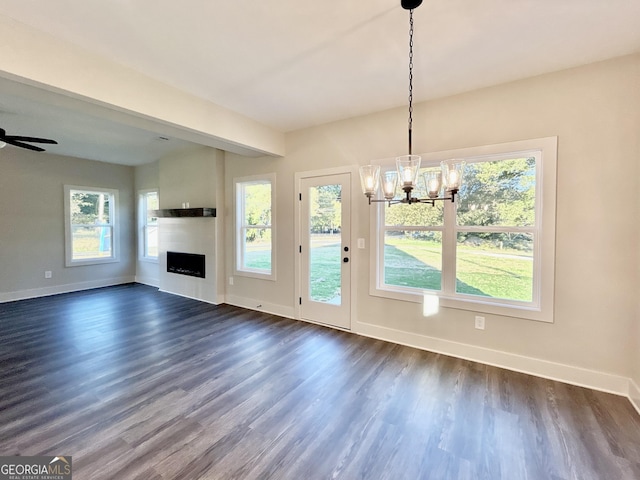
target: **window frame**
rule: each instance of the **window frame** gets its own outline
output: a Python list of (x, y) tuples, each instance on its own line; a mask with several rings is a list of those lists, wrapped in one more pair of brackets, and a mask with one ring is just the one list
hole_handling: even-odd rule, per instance
[[(475, 230), (488, 231), (487, 227), (457, 226), (455, 205), (450, 202), (445, 202), (442, 236), (442, 277), (441, 290), (437, 291), (384, 285), (384, 235), (387, 230), (421, 230), (421, 227), (385, 226), (383, 203), (371, 204), (371, 261), (374, 271), (370, 278), (370, 295), (410, 302), (432, 304), (435, 296), (439, 306), (476, 312), (522, 318), (552, 323), (554, 306), (556, 192), (557, 137), (543, 138), (422, 154), (423, 162), (422, 167), (430, 167), (438, 165), (440, 161), (453, 158), (470, 160), (474, 162), (501, 160), (536, 153), (536, 219), (534, 227), (491, 227), (491, 233), (525, 231), (534, 235), (533, 256), (533, 302), (528, 302), (477, 296), (456, 292), (456, 253), (458, 232)], [(425, 230), (438, 231), (441, 227), (425, 226)]]
[[(138, 260), (153, 263), (159, 263), (159, 256), (148, 255), (148, 230), (149, 226), (147, 213), (148, 209), (148, 195), (154, 193), (159, 196), (159, 189), (156, 188), (152, 189), (144, 189), (138, 191)], [(159, 225), (157, 221), (154, 225), (157, 229)]]
[[(68, 185), (64, 185), (64, 204), (65, 226), (65, 263), (66, 267), (70, 267), (111, 263), (119, 262), (119, 225), (118, 220), (119, 198), (119, 190), (99, 187)], [(107, 227), (111, 229), (111, 255), (108, 257), (96, 257), (84, 259), (73, 259), (73, 236), (72, 231), (74, 227), (85, 227), (88, 225), (71, 223), (71, 193), (76, 191), (84, 193), (95, 194), (108, 194), (110, 207), (108, 223), (91, 225), (98, 227)]]
[[(264, 174), (233, 178), (234, 190), (234, 210), (235, 214), (234, 245), (234, 275), (276, 281), (276, 231), (275, 227), (276, 221), (276, 177), (275, 173)], [(243, 267), (244, 261), (244, 244), (245, 232), (248, 228), (267, 229), (271, 230), (271, 267), (269, 272), (261, 269), (254, 269)], [(245, 214), (244, 195), (245, 187), (249, 185), (264, 184), (268, 183), (271, 187), (271, 221), (269, 225), (246, 225), (244, 221), (246, 217)]]

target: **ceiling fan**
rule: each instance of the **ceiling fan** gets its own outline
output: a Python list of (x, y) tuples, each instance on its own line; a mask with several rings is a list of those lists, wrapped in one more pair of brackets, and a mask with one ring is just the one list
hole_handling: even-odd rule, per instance
[(54, 140), (41, 138), (21, 136), (7, 135), (4, 129), (0, 128), (0, 148), (2, 148), (8, 144), (18, 147), (40, 152), (45, 151), (43, 148), (25, 143), (24, 142), (36, 143), (51, 144), (57, 144), (58, 142)]

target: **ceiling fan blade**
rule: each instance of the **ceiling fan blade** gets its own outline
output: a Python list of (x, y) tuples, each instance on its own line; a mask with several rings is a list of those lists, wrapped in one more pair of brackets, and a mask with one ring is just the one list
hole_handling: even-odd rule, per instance
[(39, 138), (35, 137), (15, 136), (11, 135), (9, 136), (4, 136), (5, 140), (17, 141), (24, 142), (29, 142), (49, 144), (57, 144), (57, 141), (49, 139)]
[(46, 150), (44, 149), (39, 147), (13, 140), (14, 139), (6, 138), (6, 137), (2, 140), (8, 144), (19, 147), (35, 151), (42, 152)]

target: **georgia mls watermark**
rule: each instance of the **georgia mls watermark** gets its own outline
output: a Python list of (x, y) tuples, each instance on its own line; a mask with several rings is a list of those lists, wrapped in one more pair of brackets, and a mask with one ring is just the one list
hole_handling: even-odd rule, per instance
[(12, 457), (0, 457), (0, 480), (72, 480), (72, 456), (14, 456)]

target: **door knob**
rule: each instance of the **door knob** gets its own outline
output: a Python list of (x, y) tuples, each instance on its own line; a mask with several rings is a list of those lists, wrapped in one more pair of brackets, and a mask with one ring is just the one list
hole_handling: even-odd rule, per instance
[(349, 262), (349, 258), (348, 257), (344, 257), (343, 260), (344, 263), (348, 263)]

